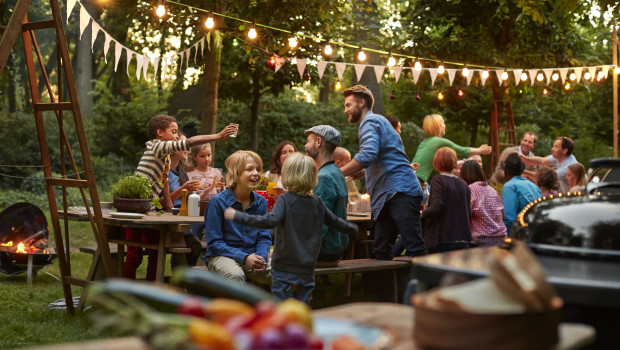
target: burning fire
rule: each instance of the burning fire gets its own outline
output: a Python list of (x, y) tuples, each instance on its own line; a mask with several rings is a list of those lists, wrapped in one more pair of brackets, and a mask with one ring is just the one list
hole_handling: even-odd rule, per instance
[(26, 254), (28, 252), (25, 249), (25, 245), (23, 243), (19, 243), (17, 247), (17, 248), (16, 252), (18, 253), (22, 253)]

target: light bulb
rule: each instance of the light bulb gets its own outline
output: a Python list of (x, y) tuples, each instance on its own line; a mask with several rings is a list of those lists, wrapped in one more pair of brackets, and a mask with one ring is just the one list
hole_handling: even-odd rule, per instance
[(333, 52), (333, 50), (328, 40), (324, 48), (324, 51), (325, 55), (330, 56)]
[(542, 94), (546, 96), (547, 94), (548, 96), (548, 91), (545, 87), (544, 89), (543, 87)]
[(559, 78), (559, 74), (557, 73), (553, 73), (552, 78), (553, 81), (557, 81)]
[(205, 23), (205, 27), (208, 29), (212, 29), (214, 26), (214, 20), (211, 14), (210, 14), (208, 18), (206, 19)]
[(297, 63), (297, 59), (296, 58), (292, 58), (291, 60), (291, 64), (294, 65), (298, 64)]
[(615, 74), (619, 74), (620, 72), (620, 66), (619, 68), (618, 66), (614, 68), (614, 72)]
[(442, 61), (441, 64), (438, 66), (437, 71), (438, 74), (443, 74), (445, 71), (445, 69)]
[(574, 72), (569, 75), (569, 79), (572, 81), (576, 80), (576, 76), (577, 77), (575, 73)]
[(416, 71), (420, 71), (422, 68), (422, 66), (420, 62), (418, 61), (420, 60), (416, 60), (415, 65), (414, 63), (414, 68)]
[(249, 30), (248, 33), (248, 37), (251, 39), (255, 39), (257, 37), (257, 33), (255, 28), (254, 27), (253, 25)]
[(365, 61), (366, 59), (366, 55), (361, 47), (360, 47), (358, 55), (358, 60), (361, 61)]
[(443, 100), (444, 97), (442, 93), (440, 91), (437, 96), (437, 97), (439, 100)]
[(542, 73), (538, 73), (536, 78), (538, 82), (539, 81), (540, 82), (544, 80), (544, 75)]
[(566, 90), (568, 90), (572, 87), (571, 86), (570, 82), (566, 82), (564, 86), (565, 91)]
[(527, 80), (527, 75), (524, 71), (521, 75), (521, 80), (523, 81)]
[(293, 48), (297, 47), (298, 43), (297, 38), (296, 40), (295, 36), (293, 36), (289, 38), (288, 43), (289, 47)]
[(463, 97), (464, 95), (464, 91), (460, 89), (458, 91), (458, 95), (459, 97)]
[(387, 65), (390, 67), (394, 66), (395, 64), (396, 66), (396, 61), (394, 57), (390, 54), (390, 56), (389, 56)]
[(481, 74), (482, 78), (487, 79), (489, 77), (489, 73), (488, 70), (484, 70)]
[(336, 91), (337, 90), (341, 89), (341, 85), (340, 80), (338, 80), (335, 86)]
[(465, 66), (462, 70), (462, 76), (467, 77), (469, 74), (469, 69), (466, 67)]
[(598, 80), (599, 79), (603, 79), (605, 77), (605, 73), (603, 71), (599, 71), (597, 75)]
[(166, 9), (163, 3), (164, 2), (160, 2), (157, 8), (156, 9), (156, 15), (161, 18), (166, 14)]
[(508, 78), (508, 74), (505, 70), (501, 75), (502, 80), (507, 80)]
[(584, 77), (584, 79), (589, 80), (591, 79), (591, 74), (589, 72), (585, 72)]

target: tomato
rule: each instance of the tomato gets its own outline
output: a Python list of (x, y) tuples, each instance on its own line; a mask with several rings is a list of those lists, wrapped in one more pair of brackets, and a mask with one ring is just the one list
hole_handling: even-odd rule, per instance
[(187, 297), (182, 303), (178, 305), (177, 310), (178, 314), (195, 316), (203, 318), (205, 317), (205, 305), (201, 299), (194, 297)]

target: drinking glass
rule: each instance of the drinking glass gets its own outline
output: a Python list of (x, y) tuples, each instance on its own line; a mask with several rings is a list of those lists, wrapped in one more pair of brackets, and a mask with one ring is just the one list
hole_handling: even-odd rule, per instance
[[(239, 124), (235, 123), (229, 123), (229, 125), (232, 125), (237, 127), (237, 131), (239, 127)], [(235, 134), (230, 135), (230, 137), (235, 137), (236, 139), (237, 135), (237, 132), (233, 133)]]
[(195, 187), (194, 189), (195, 191), (199, 190), (202, 186), (202, 177), (200, 176), (193, 176), (192, 179), (192, 181), (197, 181), (197, 183), (193, 186)]
[(349, 204), (354, 205), (358, 204), (360, 201), (360, 195), (356, 185), (352, 177), (347, 177), (346, 179), (348, 194), (348, 198)]

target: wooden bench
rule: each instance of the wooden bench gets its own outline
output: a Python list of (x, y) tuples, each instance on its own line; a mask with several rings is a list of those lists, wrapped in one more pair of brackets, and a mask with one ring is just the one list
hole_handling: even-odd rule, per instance
[(393, 290), (394, 302), (398, 302), (398, 287), (397, 270), (403, 269), (407, 269), (411, 267), (411, 258), (407, 257), (399, 257), (392, 260), (359, 259), (341, 260), (337, 266), (331, 267), (315, 268), (315, 275), (323, 275), (338, 274), (342, 273), (346, 274), (345, 281), (345, 294), (347, 297), (351, 295), (351, 289), (352, 273), (360, 273), (382, 271), (391, 271)]

